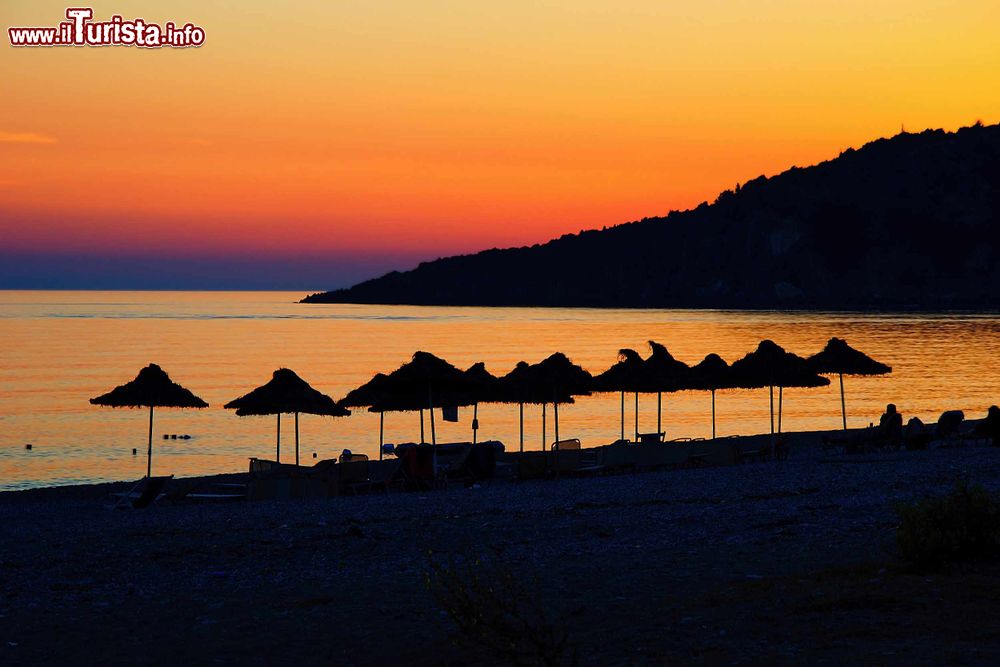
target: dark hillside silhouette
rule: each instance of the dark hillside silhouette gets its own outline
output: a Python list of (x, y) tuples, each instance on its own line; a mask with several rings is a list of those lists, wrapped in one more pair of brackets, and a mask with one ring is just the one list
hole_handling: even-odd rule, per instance
[(793, 168), (777, 176), (756, 178), (692, 210), (564, 236), (544, 244), (440, 259), (422, 264), (412, 271), (391, 273), (349, 288), (306, 297), (306, 303), (348, 303), (634, 307), (840, 308), (997, 308), (1000, 301), (1000, 125), (976, 125), (951, 133), (940, 130), (901, 134), (842, 152), (838, 158), (807, 168)]

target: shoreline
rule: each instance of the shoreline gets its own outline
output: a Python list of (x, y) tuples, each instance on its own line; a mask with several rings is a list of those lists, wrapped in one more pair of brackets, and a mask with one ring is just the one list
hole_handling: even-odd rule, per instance
[[(14, 498), (43, 497), (51, 495), (55, 498), (63, 495), (70, 497), (99, 497), (123, 490), (141, 479), (132, 478), (95, 482), (62, 484), (15, 489), (0, 490), (0, 503)], [(830, 455), (822, 450), (822, 439), (830, 437), (854, 436), (863, 432), (864, 428), (784, 432), (774, 437), (784, 437), (789, 460), (814, 460)], [(230, 471), (226, 472), (174, 477), (173, 482), (196, 486), (222, 482), (246, 481), (249, 472)], [(714, 441), (710, 439), (688, 441), (711, 447), (713, 442), (731, 444), (739, 448), (754, 447), (769, 445), (771, 434), (753, 434), (755, 435), (721, 437)], [(962, 423), (966, 429), (976, 428), (982, 419), (965, 419)], [(685, 444), (685, 441), (668, 441), (661, 444), (666, 447), (676, 444)], [(314, 464), (300, 466), (304, 471), (323, 461), (318, 460)], [(624, 472), (611, 475), (628, 474), (647, 474), (647, 472)], [(584, 453), (606, 445), (583, 448)], [(505, 451), (504, 456), (518, 455), (517, 451)], [(538, 452), (542, 450), (525, 450), (525, 453)], [(497, 480), (498, 484), (508, 480)], [(371, 462), (378, 463), (377, 457)], [(385, 460), (395, 460), (394, 456)]]

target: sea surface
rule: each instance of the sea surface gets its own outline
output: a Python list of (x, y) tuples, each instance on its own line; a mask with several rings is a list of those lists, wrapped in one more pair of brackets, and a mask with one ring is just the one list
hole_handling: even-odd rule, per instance
[[(882, 314), (801, 312), (432, 307), (297, 304), (301, 292), (132, 292), (0, 291), (0, 489), (131, 479), (145, 474), (148, 413), (143, 410), (100, 408), (87, 400), (133, 378), (141, 367), (153, 361), (211, 405), (207, 410), (159, 410), (155, 412), (153, 472), (180, 476), (245, 470), (248, 457), (275, 457), (275, 417), (237, 417), (221, 405), (267, 381), (274, 369), (288, 366), (321, 391), (338, 399), (376, 373), (393, 371), (419, 349), (432, 352), (463, 368), (482, 360), (495, 375), (506, 373), (521, 359), (533, 363), (558, 350), (596, 374), (615, 362), (618, 349), (631, 346), (647, 356), (649, 339), (664, 343), (674, 356), (692, 365), (712, 351), (733, 362), (766, 337), (803, 356), (819, 351), (830, 336), (838, 336), (894, 368), (892, 375), (878, 378), (845, 378), (849, 426), (858, 427), (877, 421), (887, 402), (895, 402), (903, 414), (932, 422), (945, 409), (963, 409), (969, 417), (981, 417), (989, 405), (1000, 402), (1000, 315), (969, 313)], [(377, 457), (379, 417), (358, 409), (348, 418), (300, 417), (300, 453), (303, 463), (334, 457), (346, 448)], [(579, 437), (585, 447), (608, 443), (621, 435), (619, 394), (587, 396), (560, 408), (560, 437)], [(784, 430), (834, 429), (842, 426), (837, 378), (826, 388), (784, 390), (782, 426)], [(718, 436), (769, 431), (768, 391), (721, 391), (717, 398)], [(711, 401), (707, 391), (663, 395), (663, 426), (668, 438), (711, 436)], [(480, 405), (480, 439), (497, 439), (516, 450), (519, 440), (517, 405)], [(385, 442), (419, 441), (419, 413), (388, 413), (385, 419)], [(461, 409), (459, 424), (436, 420), (438, 442), (471, 440), (471, 409)], [(525, 449), (542, 448), (542, 408), (525, 406)], [(656, 430), (656, 395), (639, 398), (639, 431)], [(293, 420), (282, 419), (282, 461), (294, 459)], [(634, 397), (627, 397), (625, 434), (634, 432)], [(547, 413), (547, 440), (553, 439), (551, 405)], [(162, 439), (172, 434), (192, 436), (188, 439)]]

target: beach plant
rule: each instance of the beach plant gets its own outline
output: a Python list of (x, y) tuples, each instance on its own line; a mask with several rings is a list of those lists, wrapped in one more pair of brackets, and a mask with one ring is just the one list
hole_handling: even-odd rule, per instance
[(981, 486), (961, 483), (946, 496), (927, 498), (912, 503), (896, 505), (900, 521), (897, 531), (897, 542), (901, 557), (921, 567), (938, 568), (950, 562), (996, 556), (1000, 551), (1000, 502)]
[(577, 652), (566, 631), (566, 624), (549, 610), (540, 596), (537, 580), (527, 584), (507, 566), (484, 558), (453, 560), (443, 563), (431, 557), (426, 577), (427, 585), (438, 604), (457, 627), (456, 642), (469, 648), (484, 651), (504, 663), (524, 667), (571, 667), (577, 664)]

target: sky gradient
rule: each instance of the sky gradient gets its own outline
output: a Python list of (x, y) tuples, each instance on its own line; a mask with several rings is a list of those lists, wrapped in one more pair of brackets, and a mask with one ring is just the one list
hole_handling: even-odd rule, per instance
[[(844, 148), (900, 131), (1000, 121), (1000, 4), (992, 0), (676, 2), (591, 0), (477, 3), (464, 1), (330, 2), (116, 2), (94, 5), (98, 21), (116, 13), (162, 23), (191, 21), (206, 29), (206, 45), (197, 49), (75, 48), (13, 49), (3, 34), (0, 66), (0, 287), (131, 287), (328, 289), (446, 254), (543, 241), (554, 236), (691, 207), (740, 181), (833, 157)], [(56, 25), (67, 4), (38, 0), (6, 0), (0, 9), (2, 27)]]

